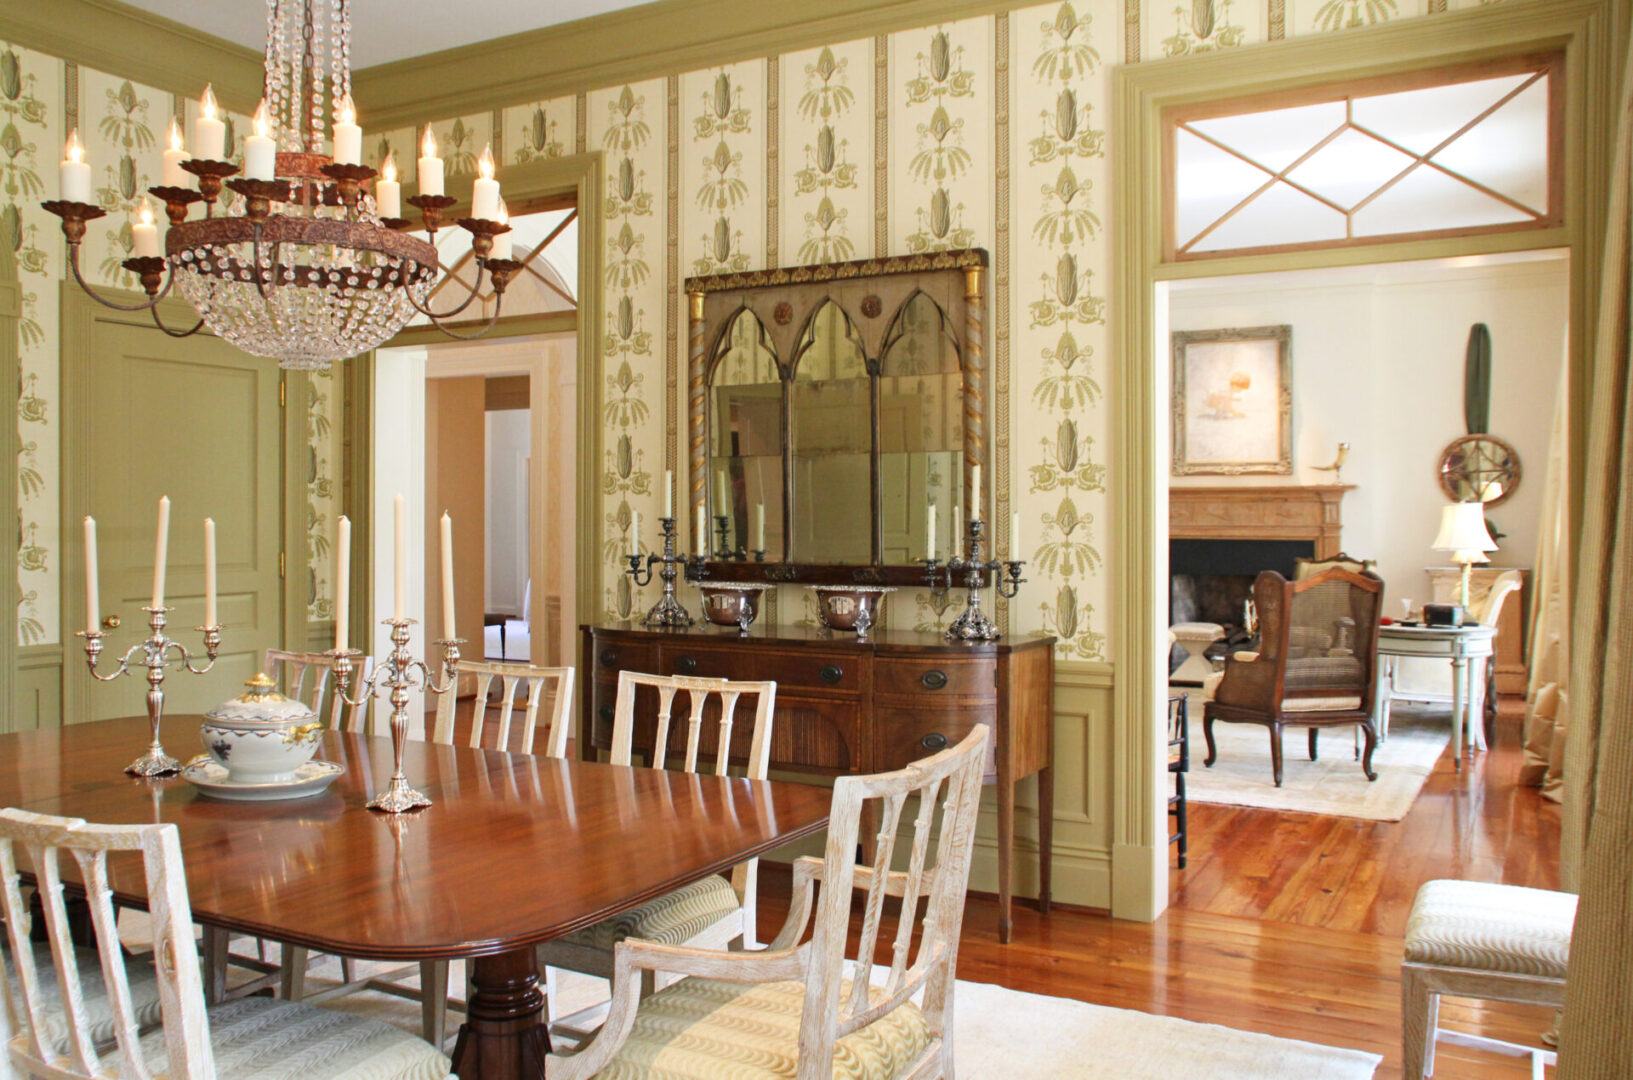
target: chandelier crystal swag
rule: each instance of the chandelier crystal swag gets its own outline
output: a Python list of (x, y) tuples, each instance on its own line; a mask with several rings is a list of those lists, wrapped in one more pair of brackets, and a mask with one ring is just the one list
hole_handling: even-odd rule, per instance
[[(451, 338), (479, 337), (497, 321), (506, 286), (523, 265), (510, 257), (509, 228), (489, 152), (484, 152), (470, 215), (457, 223), (471, 234), (477, 273), (464, 300), (449, 311), (432, 312), (426, 302), (440, 271), (434, 237), (457, 200), (444, 194), (442, 162), (428, 128), (418, 171), (419, 193), (405, 201), (418, 210), (430, 243), (409, 234), (393, 160), (383, 162), (384, 177), (360, 162), (362, 137), (350, 96), (350, 0), (268, 0), (264, 94), (239, 164), (226, 160), (225, 124), (207, 86), (186, 149), (177, 123), (172, 123), (161, 185), (148, 188), (165, 206), (169, 224), (161, 255), (157, 228), (145, 200), (132, 231), (132, 255), (121, 264), (139, 279), (148, 300), (129, 306), (97, 296), (80, 272), (80, 248), (88, 222), (106, 215), (108, 209), (91, 201), (90, 170), (76, 132), (70, 134), (61, 172), (61, 198), (42, 205), (61, 218), (74, 280), (99, 303), (122, 311), (150, 310), (161, 330), (180, 338), (207, 328), (247, 353), (275, 358), (284, 368), (321, 369), (384, 344), (417, 314), (425, 315)], [(485, 324), (471, 332), (454, 332), (442, 323), (461, 314), (477, 296), (484, 271), (497, 300)], [(196, 308), (201, 320), (186, 331), (166, 327), (157, 306), (174, 288)], [(217, 207), (223, 185), (240, 197), (229, 209)], [(188, 218), (194, 203), (203, 203), (203, 217)]]

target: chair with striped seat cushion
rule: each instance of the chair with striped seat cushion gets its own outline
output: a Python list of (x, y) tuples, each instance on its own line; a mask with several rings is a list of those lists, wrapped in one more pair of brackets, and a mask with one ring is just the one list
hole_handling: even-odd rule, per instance
[(1404, 1078), (1415, 1080), (1432, 1075), (1436, 1039), (1531, 1057), (1537, 1076), (1554, 1055), (1548, 1050), (1438, 1028), (1440, 995), (1562, 1006), (1577, 898), (1567, 893), (1500, 884), (1438, 879), (1421, 886), (1408, 919), (1402, 973)]
[[(97, 952), (93, 948), (75, 947), (74, 962), (80, 978), (85, 1013), (92, 1042), (99, 1047), (113, 1046), (116, 1036), (113, 1015), (108, 999)], [(38, 989), (44, 1006), (46, 1038), (62, 1053), (68, 1053), (68, 1025), (62, 1009), (60, 985), (56, 977), (50, 944), (33, 941), (31, 949), (36, 970), (39, 974)], [(140, 1031), (152, 1030), (162, 1022), (156, 977), (149, 962), (127, 963), (131, 1010)], [(10, 943), (0, 942), (0, 964), (4, 965), (8, 989), (14, 1000), (21, 1000), (15, 965), (10, 959)]]
[[(768, 774), (776, 683), (682, 676), (661, 676), (621, 671), (615, 701), (610, 761), (616, 765), (633, 765), (637, 747), (649, 765), (726, 775), (734, 761), (742, 763), (742, 775), (763, 781)], [(553, 969), (565, 969), (610, 979), (613, 973), (613, 950), (620, 941), (632, 938), (705, 948), (753, 947), (756, 929), (757, 858), (733, 868), (729, 881), (715, 874), (596, 925), (538, 947), (538, 962), (545, 970), (547, 1018), (568, 1035), (582, 1034), (605, 1007), (602, 1003), (564, 1018), (552, 1012)], [(753, 704), (753, 725), (736, 723), (740, 700)], [(642, 975), (646, 994), (659, 988), (655, 972)], [(671, 728), (676, 729), (678, 747), (671, 746)], [(677, 716), (677, 699), (685, 701), (684, 712)]]
[[(824, 858), (796, 861), (789, 915), (776, 939), (763, 951), (727, 951), (626, 940), (615, 947), (612, 1006), (600, 1031), (575, 1054), (550, 1054), (544, 1071), (551, 1080), (901, 1080), (955, 1075), (952, 993), (989, 728), (979, 724), (960, 744), (894, 773), (836, 779)], [(865, 809), (876, 824), (878, 843), (872, 866), (857, 866), (857, 842)], [(639, 993), (645, 971), (667, 971), (684, 977), (648, 997)], [(862, 890), (862, 926), (851, 948), (852, 898)], [(887, 950), (892, 959), (875, 974), (874, 957)], [(904, 808), (916, 807), (909, 827), (902, 829)]]
[[(146, 1080), (158, 1074), (169, 1080), (209, 1080), (224, 1074), (243, 1080), (448, 1080), (452, 1064), (440, 1051), (387, 1023), (292, 1003), (246, 998), (207, 1009), (177, 829), (174, 824), (92, 825), (81, 820), (0, 809), (0, 907), (10, 945), (0, 977), (0, 1042), (9, 1054), (6, 1071), (47, 1080)], [(160, 1004), (161, 1028), (144, 1037), (125, 958), (120, 945), (110, 883), (110, 858), (141, 859), (153, 929), (153, 974)], [(67, 868), (83, 883), (97, 942), (93, 970), (100, 972), (100, 999), (106, 1003), (112, 1047), (99, 1043), (91, 979), (81, 976), (80, 956), (71, 939), (61, 881)], [(36, 876), (49, 944), (48, 971), (42, 971), (26, 933), (30, 918), (20, 890), (22, 865)], [(54, 994), (43, 989), (52, 973), (58, 986)]]

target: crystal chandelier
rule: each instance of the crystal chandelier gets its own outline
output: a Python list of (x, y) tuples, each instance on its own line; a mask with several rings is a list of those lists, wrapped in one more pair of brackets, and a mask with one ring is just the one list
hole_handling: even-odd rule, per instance
[[(207, 86), (188, 153), (173, 122), (162, 184), (148, 190), (164, 203), (170, 226), (160, 252), (158, 232), (145, 199), (123, 267), (139, 279), (147, 301), (129, 306), (98, 297), (80, 273), (79, 256), (87, 222), (105, 216), (108, 209), (91, 201), (89, 165), (73, 132), (61, 168), (61, 198), (42, 205), (61, 218), (74, 280), (98, 302), (123, 311), (150, 310), (158, 327), (172, 336), (187, 336), (206, 328), (252, 355), (275, 357), (284, 368), (320, 369), (383, 344), (419, 313), (454, 338), (480, 337), (497, 321), (506, 285), (523, 265), (510, 258), (509, 229), (487, 151), (473, 193), (472, 215), (457, 222), (470, 233), (478, 271), (468, 296), (452, 310), (434, 313), (425, 305), (439, 272), (435, 238), (444, 214), (458, 201), (443, 194), (442, 164), (429, 131), (419, 170), (419, 193), (406, 201), (418, 210), (430, 243), (409, 234), (391, 159), (382, 178), (360, 161), (361, 137), (350, 97), (350, 0), (268, 0), (264, 93), (241, 163), (227, 162), (224, 125)], [(485, 271), (497, 300), (485, 324), (473, 332), (457, 333), (442, 324), (465, 310), (478, 293)], [(202, 317), (186, 331), (164, 326), (157, 307), (174, 287)], [(223, 185), (240, 197), (228, 209), (216, 206)], [(188, 218), (194, 203), (203, 203), (203, 217)]]

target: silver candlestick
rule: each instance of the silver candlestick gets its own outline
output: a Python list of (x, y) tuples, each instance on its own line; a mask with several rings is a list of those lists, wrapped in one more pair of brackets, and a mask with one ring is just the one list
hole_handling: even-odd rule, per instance
[(644, 627), (689, 627), (694, 621), (685, 607), (676, 598), (674, 584), (680, 573), (676, 566), (684, 567), (686, 581), (702, 581), (707, 575), (705, 560), (701, 554), (691, 556), (676, 553), (675, 517), (659, 518), (662, 531), (663, 554), (651, 553), (644, 557), (638, 554), (625, 556), (630, 565), (626, 572), (637, 587), (644, 587), (652, 581), (654, 564), (659, 567), (657, 574), (662, 582), (662, 595), (641, 621)]
[(409, 721), (407, 709), (410, 688), (416, 686), (437, 694), (448, 693), (455, 685), (460, 654), (459, 646), (465, 639), (437, 639), (444, 654), (442, 685), (438, 685), (427, 663), (414, 658), (408, 648), (412, 619), (385, 619), (382, 623), (391, 627), (392, 651), (367, 679), (361, 681), (355, 698), (347, 690), (356, 658), (362, 655), (361, 650), (328, 650), (326, 654), (334, 657), (338, 697), (355, 708), (383, 689), (388, 689), (392, 710), (389, 720), (394, 756), (394, 771), (386, 790), (366, 804), (368, 808), (396, 814), (431, 805), (431, 800), (410, 785), (404, 773), (403, 760)]
[(933, 596), (940, 597), (952, 588), (955, 573), (963, 573), (964, 585), (968, 590), (966, 608), (945, 631), (948, 640), (989, 641), (1000, 639), (1001, 633), (982, 610), (980, 593), (986, 586), (986, 573), (993, 573), (996, 592), (1008, 600), (1014, 598), (1025, 579), (1020, 576), (1024, 560), (984, 560), (984, 520), (973, 517), (968, 523), (968, 535), (964, 539), (964, 554), (955, 554), (946, 561), (943, 574), (941, 561), (933, 558), (921, 560), (926, 566), (926, 578)]
[(150, 636), (127, 650), (114, 671), (103, 675), (96, 670), (104, 647), (102, 631), (81, 631), (76, 635), (85, 638), (85, 650), (91, 674), (100, 681), (109, 682), (129, 673), (133, 664), (147, 668), (148, 691), (146, 696), (151, 738), (147, 751), (125, 768), (125, 773), (138, 776), (159, 776), (178, 772), (181, 764), (164, 752), (159, 734), (164, 702), (163, 685), (167, 667), (167, 656), (174, 650), (185, 670), (201, 675), (213, 668), (221, 641), (221, 624), (194, 628), (202, 633), (207, 660), (203, 667), (194, 667), (192, 656), (186, 647), (165, 635), (166, 615), (174, 608), (145, 606), (141, 609), (149, 613)]

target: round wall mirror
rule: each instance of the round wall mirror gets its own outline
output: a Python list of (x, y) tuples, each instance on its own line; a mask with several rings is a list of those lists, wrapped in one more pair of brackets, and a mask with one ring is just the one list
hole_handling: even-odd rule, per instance
[(1501, 439), (1488, 434), (1472, 434), (1453, 440), (1442, 453), (1438, 467), (1439, 483), (1451, 501), (1479, 501), (1489, 506), (1498, 505), (1507, 500), (1517, 488), (1521, 478), (1521, 461), (1514, 448)]

